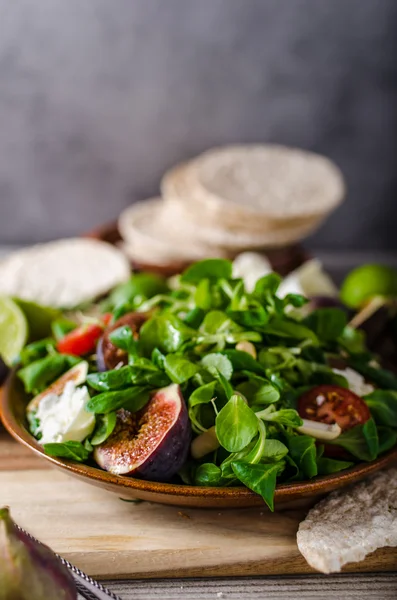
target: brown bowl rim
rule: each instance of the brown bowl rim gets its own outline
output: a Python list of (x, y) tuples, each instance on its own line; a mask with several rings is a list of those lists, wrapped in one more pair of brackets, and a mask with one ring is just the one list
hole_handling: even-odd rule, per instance
[[(10, 403), (11, 393), (17, 383), (15, 369), (8, 378), (0, 399), (0, 413), (4, 426), (13, 438), (55, 466), (77, 476), (111, 486), (118, 486), (121, 494), (124, 489), (135, 490), (139, 492), (161, 494), (165, 496), (214, 499), (218, 498), (243, 501), (258, 498), (257, 494), (245, 487), (202, 487), (182, 484), (164, 483), (143, 480), (131, 477), (114, 475), (95, 467), (60, 459), (47, 455), (42, 448), (19, 420), (15, 414)], [(275, 502), (281, 502), (292, 497), (302, 497), (324, 494), (332, 490), (357, 481), (397, 460), (397, 446), (396, 446), (372, 462), (362, 463), (336, 474), (319, 477), (310, 481), (284, 484), (279, 484), (275, 491)]]

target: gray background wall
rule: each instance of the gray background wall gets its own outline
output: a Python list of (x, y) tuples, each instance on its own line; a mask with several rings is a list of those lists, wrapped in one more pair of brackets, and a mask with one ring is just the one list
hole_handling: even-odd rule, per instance
[(0, 0), (0, 242), (28, 242), (77, 233), (114, 217), (130, 202), (156, 193), (161, 173), (174, 163), (217, 143), (271, 141), (300, 146), (327, 154), (341, 166), (349, 187), (348, 201), (309, 243), (326, 248), (381, 248), (397, 250), (396, 216), (397, 212), (397, 0), (165, 0)]

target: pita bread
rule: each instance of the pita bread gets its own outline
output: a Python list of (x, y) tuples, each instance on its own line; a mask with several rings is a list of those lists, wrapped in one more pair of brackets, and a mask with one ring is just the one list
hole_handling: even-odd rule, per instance
[[(265, 227), (261, 230), (251, 228), (245, 224), (247, 217), (241, 217), (240, 221), (241, 227), (236, 227), (235, 223), (232, 228), (219, 218), (209, 217), (205, 223), (196, 218), (195, 214), (189, 209), (190, 205), (185, 202), (170, 199), (164, 202), (163, 211), (168, 214), (168, 219), (180, 224), (186, 232), (189, 231), (191, 238), (194, 237), (207, 245), (224, 248), (230, 253), (236, 253), (248, 249), (260, 249), (284, 246), (293, 244), (312, 233), (322, 222), (318, 219), (311, 219), (306, 224), (269, 228)], [(204, 214), (208, 216), (209, 212), (202, 209), (201, 220)], [(217, 223), (222, 224), (217, 227)]]
[(236, 216), (247, 213), (265, 216), (269, 219), (280, 220), (327, 215), (341, 203), (345, 192), (343, 176), (337, 167), (327, 158), (307, 151), (275, 145), (240, 145), (213, 149), (206, 152), (193, 161), (190, 168), (190, 186), (196, 188), (196, 200), (210, 202), (234, 211)]
[(105, 293), (118, 284), (127, 280), (130, 275), (130, 264), (121, 251), (107, 243), (91, 239), (73, 238), (38, 245), (13, 253), (0, 263), (0, 294), (13, 296), (50, 306), (64, 308), (71, 308), (91, 300)]
[(324, 573), (339, 572), (346, 563), (362, 561), (367, 554), (383, 546), (397, 546), (397, 468), (391, 468), (347, 489), (334, 492), (310, 510), (305, 520), (300, 524), (297, 536), (298, 547), (310, 566)]
[(194, 225), (187, 221), (177, 221), (171, 213), (163, 209), (163, 202), (161, 198), (153, 198), (142, 202), (136, 203), (128, 208), (120, 215), (118, 224), (119, 230), (125, 242), (125, 248), (129, 256), (139, 255), (141, 261), (146, 254), (146, 262), (159, 262), (164, 265), (167, 261), (184, 260), (198, 260), (210, 256), (225, 256), (225, 251), (214, 245), (212, 246), (202, 241), (198, 240), (195, 231)]
[(270, 218), (265, 215), (250, 212), (243, 207), (235, 207), (230, 203), (214, 202), (210, 196), (199, 195), (197, 186), (193, 185), (191, 179), (191, 171), (194, 161), (177, 166), (166, 173), (161, 182), (161, 188), (165, 203), (165, 209), (174, 214), (174, 219), (179, 222), (194, 223), (195, 228), (195, 236), (207, 243), (220, 245), (228, 249), (234, 248), (239, 251), (249, 248), (277, 247), (292, 244), (313, 233), (321, 224), (325, 217), (320, 215), (278, 219)]

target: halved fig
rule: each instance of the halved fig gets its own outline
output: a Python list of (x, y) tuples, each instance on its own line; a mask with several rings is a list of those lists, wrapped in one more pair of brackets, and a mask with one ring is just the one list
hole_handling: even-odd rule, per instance
[(97, 366), (99, 371), (103, 371), (113, 369), (120, 363), (124, 365), (128, 363), (128, 356), (126, 352), (116, 347), (111, 341), (109, 335), (115, 330), (125, 325), (130, 326), (135, 337), (138, 337), (139, 331), (143, 324), (149, 318), (146, 313), (132, 312), (124, 315), (107, 328), (97, 344)]
[(186, 461), (189, 450), (191, 437), (191, 429), (185, 402), (181, 394), (180, 387), (175, 383), (154, 392), (145, 408), (135, 414), (123, 409), (118, 411), (116, 427), (110, 437), (102, 444), (96, 447), (94, 453), (94, 459), (102, 468), (114, 474), (121, 475), (132, 475), (144, 479), (156, 481), (167, 481), (177, 473)]
[(45, 390), (33, 398), (29, 403), (27, 407), (27, 412), (31, 412), (36, 410), (41, 400), (50, 393), (60, 395), (63, 391), (67, 382), (73, 381), (76, 386), (80, 385), (86, 381), (88, 370), (88, 363), (85, 361), (81, 361), (62, 375), (56, 380)]

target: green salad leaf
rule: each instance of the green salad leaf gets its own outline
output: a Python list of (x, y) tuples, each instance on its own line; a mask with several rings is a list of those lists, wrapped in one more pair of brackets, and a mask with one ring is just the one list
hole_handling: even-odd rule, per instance
[(56, 457), (65, 458), (79, 462), (84, 462), (90, 457), (90, 452), (81, 442), (71, 441), (66, 442), (52, 443), (47, 443), (43, 445), (44, 450), (48, 455)]
[(247, 405), (239, 395), (233, 395), (217, 416), (215, 422), (217, 438), (222, 446), (230, 452), (236, 452), (241, 450), (246, 447), (258, 431), (258, 420), (255, 414)]

